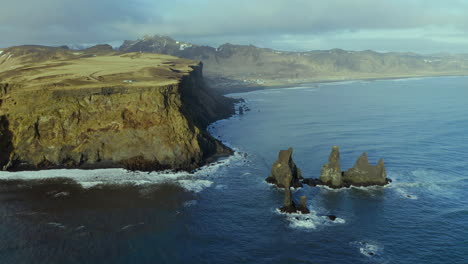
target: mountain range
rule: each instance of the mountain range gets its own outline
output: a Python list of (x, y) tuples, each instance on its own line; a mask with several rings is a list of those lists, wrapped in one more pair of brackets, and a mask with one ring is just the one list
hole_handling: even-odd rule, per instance
[(254, 87), (289, 86), (301, 83), (363, 79), (403, 78), (412, 77), (461, 75), (466, 75), (468, 71), (468, 55), (435, 54), (427, 55), (393, 52), (382, 53), (369, 50), (361, 51), (348, 51), (339, 49), (310, 51), (306, 52), (281, 51), (249, 45), (243, 45), (223, 44), (217, 48), (178, 41), (169, 37), (156, 35), (148, 36), (132, 41), (127, 39), (118, 50), (125, 52), (138, 52), (167, 54), (183, 58), (203, 61), (205, 76), (212, 86), (224, 92), (237, 91)]

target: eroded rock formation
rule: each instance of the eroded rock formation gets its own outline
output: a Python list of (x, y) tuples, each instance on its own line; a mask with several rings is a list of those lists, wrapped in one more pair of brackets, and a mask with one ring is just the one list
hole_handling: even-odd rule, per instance
[(300, 169), (297, 167), (292, 158), (293, 148), (288, 148), (290, 149), (280, 151), (277, 160), (273, 163), (270, 176), (266, 178), (266, 182), (274, 184), (278, 187), (282, 188), (295, 187), (293, 188), (303, 187), (299, 180), (302, 179), (302, 175)]
[(305, 196), (301, 196), (300, 198), (300, 202), (301, 203), (297, 204), (294, 202), (292, 192), (290, 188), (285, 188), (285, 197), (283, 207), (280, 208), (280, 211), (286, 213), (297, 213), (306, 214), (310, 213), (310, 212), (307, 206), (307, 197)]
[(287, 186), (285, 186), (285, 194), (283, 207), (280, 208), (280, 211), (288, 213), (292, 213), (296, 212), (296, 207), (292, 197), (292, 192), (289, 185)]
[(324, 184), (330, 186), (340, 188), (338, 187), (342, 187), (343, 183), (342, 174), (340, 164), (340, 155), (338, 146), (333, 146), (332, 150), (329, 157), (329, 163), (322, 166), (321, 173), (319, 180)]
[(386, 172), (383, 159), (380, 159), (376, 166), (371, 165), (368, 161), (367, 154), (363, 153), (358, 159), (353, 167), (343, 173), (343, 181), (349, 185), (360, 186), (380, 185), (384, 185), (388, 183)]
[(353, 168), (346, 171), (341, 171), (340, 164), (340, 156), (338, 147), (334, 146), (329, 157), (329, 163), (324, 165), (321, 171), (321, 175), (319, 179), (305, 179), (303, 182), (312, 186), (319, 185), (325, 185), (333, 188), (350, 187), (351, 185), (356, 186), (361, 186), (384, 185), (391, 181), (387, 177), (383, 159), (380, 160), (376, 166), (369, 164), (366, 153), (363, 153), (358, 159)]
[(307, 197), (305, 196), (301, 196), (300, 199), (300, 204), (297, 206), (296, 207), (297, 211), (301, 212), (302, 214), (306, 214), (310, 213), (310, 212), (307, 206)]

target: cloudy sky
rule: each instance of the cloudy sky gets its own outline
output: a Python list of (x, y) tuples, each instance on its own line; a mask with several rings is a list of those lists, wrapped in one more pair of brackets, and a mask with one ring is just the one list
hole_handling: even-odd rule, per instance
[(339, 48), (351, 50), (408, 51), (423, 53), (448, 52), (455, 53), (468, 53), (468, 1), (462, 0), (266, 0), (42, 0), (11, 0), (0, 3), (0, 47), (24, 44), (58, 45), (76, 43), (111, 43), (115, 45), (126, 39), (136, 39), (145, 35), (160, 34), (195, 43), (216, 46), (228, 42), (238, 44), (248, 44), (284, 50), (309, 50)]

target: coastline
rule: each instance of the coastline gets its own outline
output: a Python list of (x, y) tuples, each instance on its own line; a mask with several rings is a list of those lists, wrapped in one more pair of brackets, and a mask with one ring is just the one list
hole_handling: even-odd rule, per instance
[[(219, 119), (226, 118), (233, 114), (235, 100), (222, 97), (207, 87), (204, 82), (201, 63), (158, 54), (112, 54), (81, 59), (73, 57), (64, 64), (50, 60), (24, 61), (20, 59), (8, 61), (15, 65), (28, 68), (12, 74), (5, 64), (1, 64), (0, 103), (0, 144), (3, 151), (0, 155), (0, 169), (5, 170), (34, 170), (70, 168), (96, 169), (101, 168), (121, 168), (144, 171), (159, 171), (167, 169), (192, 171), (223, 155), (230, 155), (232, 151), (210, 136), (205, 129), (208, 124)], [(26, 50), (26, 58), (36, 58), (42, 51)], [(94, 76), (96, 68), (100, 68), (99, 76)]]
[[(399, 76), (389, 77), (377, 77), (361, 78), (339, 79), (322, 79), (314, 80), (299, 82), (294, 82), (279, 84), (264, 85), (240, 86), (235, 86), (228, 88), (219, 88), (220, 93), (223, 95), (242, 93), (252, 92), (253, 91), (274, 89), (285, 88), (289, 88), (296, 87), (301, 85), (314, 84), (318, 84), (335, 83), (357, 81), (373, 81), (396, 80), (417, 79), (424, 78), (428, 78), (451, 77), (468, 77), (468, 73), (464, 74), (430, 75)], [(215, 84), (212, 85), (215, 86)]]
[[(40, 169), (31, 167), (21, 170), (10, 170), (4, 171), (0, 170), (0, 183), (4, 185), (12, 183), (25, 183), (40, 186), (46, 184), (78, 184), (82, 190), (86, 190), (96, 188), (102, 188), (102, 186), (125, 187), (141, 187), (167, 184), (178, 186), (188, 192), (197, 193), (211, 186), (214, 182), (209, 178), (222, 170), (228, 168), (229, 164), (236, 163), (244, 157), (228, 142), (222, 140), (220, 135), (214, 133), (214, 129), (226, 121), (239, 116), (237, 111), (228, 116), (214, 120), (207, 125), (204, 129), (212, 138), (230, 150), (230, 152), (225, 154), (217, 154), (206, 158), (205, 162), (193, 170), (189, 170), (168, 169), (148, 171), (136, 170), (130, 170), (114, 164), (107, 164), (107, 166), (85, 166), (73, 168), (71, 167), (59, 167), (47, 169)], [(232, 100), (236, 109), (245, 103), (238, 100)]]

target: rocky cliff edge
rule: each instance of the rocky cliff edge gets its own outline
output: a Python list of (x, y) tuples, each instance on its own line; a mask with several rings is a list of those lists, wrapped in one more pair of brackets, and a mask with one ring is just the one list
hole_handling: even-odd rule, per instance
[[(48, 54), (35, 61), (31, 58), (38, 55), (19, 48), (4, 50), (0, 62), (0, 169), (11, 170), (64, 168), (98, 168), (121, 167), (133, 170), (192, 170), (220, 156), (229, 155), (232, 151), (210, 136), (205, 129), (210, 122), (227, 117), (234, 113), (232, 100), (215, 94), (205, 87), (202, 75), (202, 63), (165, 55), (137, 53), (122, 54), (109, 51), (104, 54), (92, 54), (69, 51), (65, 49), (40, 47)], [(57, 53), (61, 56), (48, 56)]]

